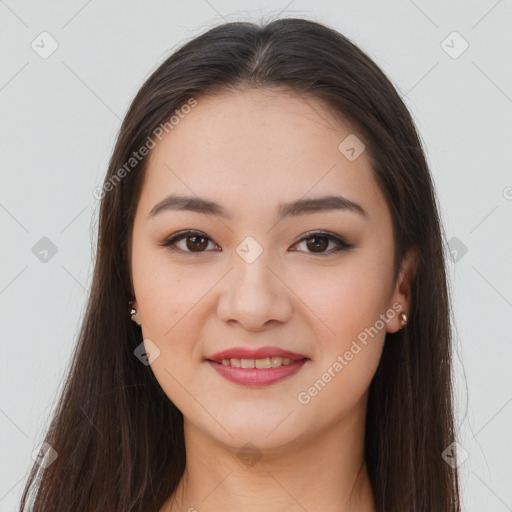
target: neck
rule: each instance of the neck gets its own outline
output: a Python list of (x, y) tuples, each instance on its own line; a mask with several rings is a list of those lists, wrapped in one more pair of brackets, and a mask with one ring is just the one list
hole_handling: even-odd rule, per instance
[(363, 399), (349, 414), (334, 424), (282, 446), (260, 449), (253, 448), (253, 452), (220, 443), (184, 419), (184, 425), (187, 466), (176, 491), (166, 502), (160, 512), (205, 512), (222, 510), (228, 512), (243, 510), (247, 512), (319, 511), (326, 512), (375, 512), (372, 489), (364, 460), (364, 427), (366, 404)]

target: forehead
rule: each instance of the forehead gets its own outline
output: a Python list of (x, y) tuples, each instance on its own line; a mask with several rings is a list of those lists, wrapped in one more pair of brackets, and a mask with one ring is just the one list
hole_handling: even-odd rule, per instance
[(333, 117), (328, 108), (317, 100), (287, 92), (251, 89), (197, 98), (197, 104), (175, 124), (150, 153), (139, 206), (147, 212), (160, 200), (168, 194), (177, 193), (208, 198), (224, 204), (227, 210), (249, 218), (257, 212), (274, 210), (277, 203), (292, 201), (305, 196), (312, 197), (337, 193), (361, 204), (371, 217), (378, 218), (387, 207), (374, 179), (368, 155), (364, 151), (352, 162), (338, 148), (347, 137), (355, 137), (348, 125)]

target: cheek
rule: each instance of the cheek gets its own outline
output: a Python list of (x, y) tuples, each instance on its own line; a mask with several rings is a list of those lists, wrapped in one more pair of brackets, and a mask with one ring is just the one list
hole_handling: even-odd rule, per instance
[(369, 279), (368, 285), (362, 283), (362, 279), (368, 277), (363, 274), (348, 273), (325, 286), (323, 291), (316, 293), (309, 305), (317, 316), (311, 316), (309, 321), (314, 327), (314, 336), (317, 345), (315, 349), (316, 358), (314, 367), (300, 390), (302, 394), (297, 396), (298, 402), (306, 406), (308, 413), (313, 416), (324, 415), (326, 419), (338, 419), (348, 413), (361, 399), (367, 390), (378, 366), (382, 352), (386, 333), (386, 325), (379, 316), (383, 313), (384, 295)]
[(139, 283), (139, 293), (143, 326), (143, 337), (155, 343), (159, 350), (159, 356), (151, 363), (151, 370), (165, 393), (182, 412), (193, 415), (197, 404), (190, 399), (191, 395), (199, 397), (208, 392), (208, 389), (203, 389), (197, 372), (202, 363), (203, 354), (201, 345), (197, 342), (204, 337), (204, 328), (208, 320), (208, 312), (211, 308), (209, 291), (218, 279), (191, 266), (187, 268), (183, 266), (179, 272), (168, 260), (158, 263), (155, 258), (156, 270), (151, 272), (145, 272), (146, 279)]
[(137, 254), (134, 250), (133, 263), (133, 277), (135, 291), (144, 328), (144, 336), (153, 337), (163, 343), (173, 338), (173, 333), (189, 321), (191, 316), (196, 317), (201, 310), (201, 303), (215, 283), (215, 276), (207, 272), (201, 272), (197, 266), (173, 263), (166, 250), (160, 248), (156, 250), (140, 250)]
[(328, 268), (318, 269), (314, 272), (302, 272), (300, 280), (296, 281), (297, 294), (305, 302), (312, 314), (311, 319), (316, 318), (315, 324), (323, 325), (323, 336), (318, 339), (324, 339), (326, 335), (330, 346), (337, 345), (341, 349), (347, 341), (355, 337), (366, 328), (373, 326), (386, 306), (386, 301), (389, 294), (389, 286), (387, 280), (384, 276), (388, 269), (384, 267), (383, 262), (369, 264), (362, 255)]
[(317, 357), (316, 373), (311, 382), (313, 386), (316, 379), (320, 379), (319, 386), (325, 385), (330, 391), (322, 393), (324, 398), (319, 400), (341, 400), (337, 403), (350, 404), (361, 396), (369, 385), (379, 363), (386, 334), (386, 324), (380, 316), (385, 313), (388, 285), (383, 276), (387, 269), (383, 268), (385, 261), (374, 261), (372, 266), (362, 257), (358, 259), (347, 260), (345, 265), (334, 266), (312, 275), (301, 281), (299, 296), (307, 298), (305, 302), (310, 310), (308, 323), (313, 326), (317, 346), (315, 350)]

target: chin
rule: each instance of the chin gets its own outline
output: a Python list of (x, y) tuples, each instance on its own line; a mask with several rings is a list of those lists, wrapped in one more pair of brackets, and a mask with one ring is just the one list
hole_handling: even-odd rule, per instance
[[(265, 420), (260, 416), (255, 417), (249, 416), (245, 416), (239, 421), (235, 423), (220, 423), (225, 426), (228, 433), (221, 429), (222, 442), (237, 449), (249, 442), (253, 444), (260, 449), (274, 450), (278, 447), (293, 443), (300, 434), (297, 429), (297, 423), (291, 419), (291, 416), (287, 410), (286, 413), (280, 415), (278, 419)], [(293, 426), (293, 430), (289, 429)]]

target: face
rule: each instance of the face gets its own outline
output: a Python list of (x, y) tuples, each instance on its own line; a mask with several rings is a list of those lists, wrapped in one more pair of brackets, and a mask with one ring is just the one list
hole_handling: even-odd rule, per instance
[[(367, 390), (379, 362), (386, 332), (399, 330), (398, 311), (407, 311), (407, 297), (393, 281), (393, 232), (389, 210), (374, 180), (367, 153), (350, 152), (342, 142), (352, 131), (331, 117), (319, 102), (282, 92), (249, 90), (204, 98), (165, 135), (150, 154), (134, 222), (131, 251), (136, 316), (152, 360), (151, 368), (164, 391), (182, 412), (187, 422), (216, 441), (236, 448), (249, 441), (263, 450), (307, 441), (328, 426), (342, 425), (353, 412), (364, 408)], [(214, 354), (233, 348), (256, 349), (271, 347), (295, 353), (302, 360), (277, 369), (225, 368), (226, 374), (285, 376), (279, 380), (266, 381), (260, 376), (243, 384), (222, 375), (210, 360)], [(217, 203), (217, 210), (209, 212), (185, 209), (163, 202), (170, 194), (198, 198)], [(320, 202), (309, 204), (309, 210), (287, 209), (279, 205), (337, 195), (359, 206), (343, 207), (341, 200), (319, 209)]]

